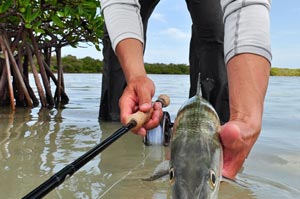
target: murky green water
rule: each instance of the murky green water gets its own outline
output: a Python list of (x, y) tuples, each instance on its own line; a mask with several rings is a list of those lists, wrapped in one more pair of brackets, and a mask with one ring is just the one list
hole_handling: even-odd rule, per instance
[[(21, 198), (62, 168), (76, 159), (122, 126), (118, 123), (97, 122), (101, 82), (101, 74), (65, 74), (65, 81), (67, 92), (70, 98), (70, 103), (62, 110), (50, 110), (37, 108), (31, 109), (18, 109), (13, 113), (8, 109), (0, 107), (0, 198), (10, 199)], [(284, 198), (293, 199), (299, 198), (300, 192), (300, 88), (300, 78), (272, 77), (266, 99), (262, 133), (257, 142), (237, 179), (242, 186), (225, 182), (221, 186), (218, 199), (246, 198), (274, 199)], [(85, 199), (89, 198), (122, 199), (142, 198), (149, 199), (166, 199), (170, 197), (168, 178), (152, 182), (147, 182), (140, 180), (149, 176), (158, 164), (165, 159), (166, 148), (159, 146), (145, 147), (140, 137), (129, 133), (122, 137), (78, 171), (44, 198), (74, 198)], [(179, 107), (187, 99), (189, 82), (188, 76), (160, 75), (151, 75), (157, 86), (157, 94), (165, 93), (171, 97), (171, 105), (165, 109), (170, 113), (173, 120)]]

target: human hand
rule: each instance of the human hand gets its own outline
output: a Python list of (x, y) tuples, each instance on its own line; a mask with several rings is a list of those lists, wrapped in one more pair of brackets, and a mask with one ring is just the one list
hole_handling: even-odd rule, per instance
[(145, 76), (139, 76), (131, 79), (127, 82), (127, 86), (124, 91), (119, 101), (121, 122), (125, 125), (128, 123), (127, 118), (135, 112), (140, 111), (145, 113), (152, 112), (150, 119), (145, 123), (143, 125), (140, 129), (134, 130), (133, 132), (140, 135), (145, 136), (148, 129), (152, 129), (158, 125), (163, 115), (161, 103), (156, 103), (158, 102), (152, 104), (151, 100), (154, 95), (155, 91), (155, 86), (152, 80)]
[(241, 168), (250, 151), (258, 137), (260, 132), (260, 127), (256, 128), (243, 121), (234, 121), (232, 120), (222, 126), (220, 136), (223, 148), (223, 168), (222, 175), (233, 180)]

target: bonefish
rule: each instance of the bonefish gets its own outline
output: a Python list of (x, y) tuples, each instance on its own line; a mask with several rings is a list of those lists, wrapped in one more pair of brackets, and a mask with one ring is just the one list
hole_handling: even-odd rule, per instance
[(171, 142), (171, 156), (169, 166), (169, 174), (173, 199), (208, 199), (217, 198), (220, 184), (223, 160), (222, 147), (219, 140), (220, 122), (219, 118), (216, 112), (209, 102), (202, 98), (201, 93), (200, 84), (199, 82), (197, 94), (185, 102), (178, 112), (173, 127), (173, 134)]

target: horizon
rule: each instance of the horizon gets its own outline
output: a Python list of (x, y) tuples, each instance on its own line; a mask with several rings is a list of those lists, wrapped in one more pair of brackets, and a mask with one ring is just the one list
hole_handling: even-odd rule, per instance
[[(184, 64), (189, 65), (189, 49), (191, 22), (190, 16), (184, 0), (175, 2), (171, 0), (161, 0), (158, 4), (150, 18), (148, 26), (146, 48), (144, 58), (145, 63)], [(300, 23), (298, 20), (300, 17), (300, 1), (294, 0), (278, 1), (280, 0), (273, 0), (271, 7), (271, 44), (273, 60), (272, 61), (272, 67), (285, 68), (300, 68)], [(102, 52), (97, 51), (94, 46), (83, 43), (79, 46), (85, 46), (85, 48), (77, 47), (79, 48), (66, 47), (62, 49), (62, 56), (70, 55), (68, 54), (81, 58), (89, 56), (95, 59), (103, 60)]]

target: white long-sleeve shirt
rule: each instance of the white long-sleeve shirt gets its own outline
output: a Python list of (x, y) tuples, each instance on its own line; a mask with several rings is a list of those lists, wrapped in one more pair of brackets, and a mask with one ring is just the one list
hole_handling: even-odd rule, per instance
[[(220, 0), (221, 5), (224, 13), (224, 24), (225, 30), (224, 47), (225, 59), (226, 63), (235, 55), (243, 53), (251, 53), (260, 55), (271, 61), (272, 57), (271, 53), (270, 36), (270, 19), (269, 15), (271, 3), (271, 0)], [(140, 5), (138, 0), (101, 0), (101, 5), (107, 28), (112, 44), (114, 50), (120, 41), (127, 38), (134, 38), (139, 40), (144, 44), (143, 26), (140, 14)]]

